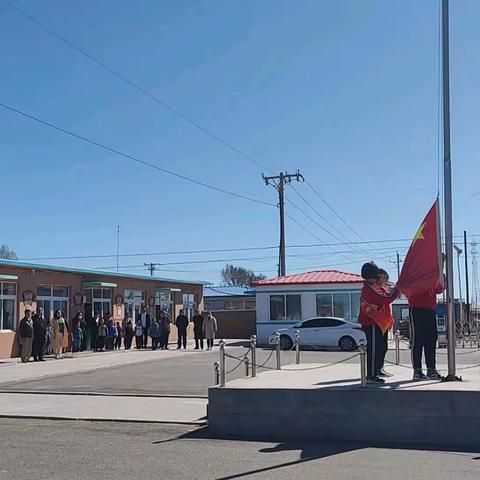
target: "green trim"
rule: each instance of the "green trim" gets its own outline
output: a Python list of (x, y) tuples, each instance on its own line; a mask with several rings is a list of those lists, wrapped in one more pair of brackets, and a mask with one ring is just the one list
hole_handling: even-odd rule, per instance
[(82, 287), (85, 288), (94, 288), (99, 287), (112, 288), (116, 288), (118, 284), (99, 281), (83, 281), (82, 283)]
[(12, 275), (0, 274), (0, 280), (18, 280), (18, 276), (14, 275)]
[(164, 288), (156, 288), (155, 291), (162, 292), (180, 292), (183, 290), (179, 288), (170, 288), (166, 287)]

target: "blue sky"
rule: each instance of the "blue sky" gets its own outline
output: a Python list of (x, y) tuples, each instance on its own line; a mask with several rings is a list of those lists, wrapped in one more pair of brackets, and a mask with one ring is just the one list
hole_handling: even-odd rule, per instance
[[(411, 238), (437, 193), (438, 128), (438, 1), (303, 1), (275, 0), (253, 1), (95, 1), (73, 2), (24, 0), (13, 2), (23, 10), (275, 172), (298, 169), (355, 231), (368, 240)], [(12, 246), (20, 258), (115, 254), (117, 225), (121, 225), (121, 253), (155, 252), (271, 246), (278, 244), (278, 210), (195, 186), (71, 138), (0, 108), (0, 149), (3, 203), (0, 242)], [(211, 138), (96, 65), (8, 7), (0, 3), (1, 44), (0, 49), (1, 102), (162, 167), (232, 191), (275, 204), (276, 192), (261, 181), (261, 168)], [(480, 58), (478, 54), (480, 4), (473, 0), (451, 1), (451, 90), (455, 233), (480, 234), (478, 165)], [(219, 270), (228, 259), (273, 277), (276, 269), (276, 250), (190, 255), (160, 255), (120, 258), (123, 271), (143, 274), (142, 262), (175, 263), (223, 259), (218, 263), (164, 265), (161, 276), (219, 282)], [(377, 259), (392, 272), (395, 247), (405, 253), (408, 240), (360, 246), (355, 253), (344, 254), (354, 246), (288, 248), (287, 269), (290, 273), (327, 267), (357, 272), (363, 260)], [(287, 245), (339, 242), (287, 203), (287, 212), (313, 233), (314, 237), (287, 218)], [(303, 183), (294, 186), (350, 241), (359, 241)], [(93, 268), (115, 266), (115, 258), (43, 261), (47, 263)], [(323, 226), (332, 229), (288, 187), (286, 196)]]

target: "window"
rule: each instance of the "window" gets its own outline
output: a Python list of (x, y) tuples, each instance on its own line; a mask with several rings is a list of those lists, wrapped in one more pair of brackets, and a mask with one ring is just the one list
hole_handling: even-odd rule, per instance
[(348, 321), (357, 322), (360, 308), (360, 292), (338, 292), (320, 293), (316, 294), (316, 312), (319, 317), (329, 317), (329, 316), (342, 318)]
[(351, 319), (350, 308), (350, 293), (333, 293), (333, 316), (340, 318), (343, 318), (349, 320)]
[(303, 322), (298, 328), (316, 328), (335, 327), (345, 324), (340, 320), (332, 318), (317, 318), (319, 319), (314, 319)]
[(195, 299), (194, 294), (183, 294), (183, 307), (184, 313), (188, 318), (190, 321), (192, 317), (194, 312), (195, 306)]
[(16, 283), (0, 283), (0, 330), (15, 330), (16, 297)]
[(332, 304), (332, 297), (331, 293), (316, 294), (316, 310), (318, 316), (329, 316), (333, 315)]
[(92, 316), (98, 313), (102, 317), (110, 315), (111, 311), (111, 304), (110, 300), (112, 295), (112, 290), (109, 288), (96, 288), (92, 289), (85, 289), (86, 302), (85, 309), (90, 312)]
[(68, 318), (68, 287), (62, 286), (39, 285), (37, 288), (37, 307), (43, 308), (44, 312), (45, 318), (50, 320), (54, 317), (54, 312), (58, 310), (62, 311), (65, 318)]
[(360, 293), (350, 293), (351, 315), (351, 321), (354, 322), (358, 322), (358, 318), (360, 311)]
[(301, 319), (301, 294), (289, 294), (285, 295), (270, 295), (270, 316), (271, 320), (288, 320), (293, 321)]
[(162, 310), (166, 311), (169, 315), (172, 320), (174, 315), (173, 311), (173, 307), (172, 292), (168, 291), (156, 290), (155, 295), (156, 315), (158, 319), (160, 316), (160, 311)]
[(245, 303), (245, 309), (248, 310), (255, 310), (256, 308), (256, 301), (254, 300), (246, 300)]
[(284, 295), (270, 295), (270, 320), (285, 320), (285, 314)]

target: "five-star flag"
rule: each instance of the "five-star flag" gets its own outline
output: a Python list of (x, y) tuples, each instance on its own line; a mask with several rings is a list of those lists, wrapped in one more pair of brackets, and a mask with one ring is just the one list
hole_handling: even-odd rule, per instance
[(442, 279), (440, 229), (439, 202), (438, 197), (421, 224), (413, 240), (407, 255), (398, 281), (396, 287), (408, 297), (430, 290), (436, 290), (444, 285)]

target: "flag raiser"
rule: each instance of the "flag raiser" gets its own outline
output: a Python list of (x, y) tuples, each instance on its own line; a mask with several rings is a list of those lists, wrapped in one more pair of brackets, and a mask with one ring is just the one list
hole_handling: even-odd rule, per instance
[(440, 228), (439, 201), (438, 196), (435, 202), (427, 214), (420, 226), (413, 240), (406, 257), (396, 287), (409, 298), (422, 292), (443, 289), (443, 281), (441, 255)]

